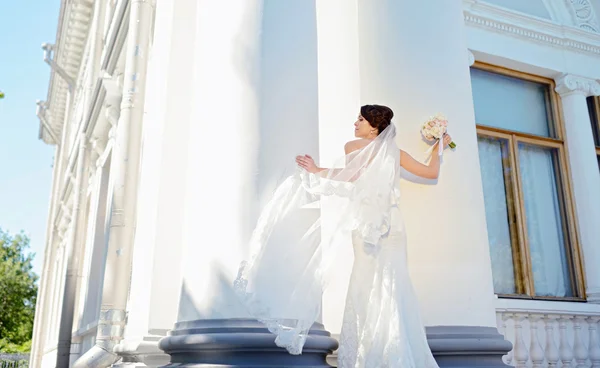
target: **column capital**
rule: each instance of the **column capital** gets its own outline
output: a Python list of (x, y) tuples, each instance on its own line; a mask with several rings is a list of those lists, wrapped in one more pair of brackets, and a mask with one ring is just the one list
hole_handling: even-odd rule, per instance
[(600, 82), (595, 80), (570, 74), (561, 74), (556, 80), (556, 86), (555, 90), (562, 96), (573, 94), (582, 94), (587, 97), (590, 96), (596, 96), (600, 95)]

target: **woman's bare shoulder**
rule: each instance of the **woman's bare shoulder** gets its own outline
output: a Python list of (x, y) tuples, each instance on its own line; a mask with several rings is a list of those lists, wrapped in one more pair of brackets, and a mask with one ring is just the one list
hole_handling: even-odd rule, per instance
[(367, 146), (371, 141), (367, 139), (358, 139), (347, 142), (344, 147), (346, 155), (354, 151), (358, 150)]

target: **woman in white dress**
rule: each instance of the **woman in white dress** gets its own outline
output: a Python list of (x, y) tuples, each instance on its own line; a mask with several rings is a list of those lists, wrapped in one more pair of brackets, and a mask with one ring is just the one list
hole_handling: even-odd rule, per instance
[[(438, 367), (429, 349), (419, 314), (417, 302), (408, 273), (406, 255), (406, 236), (399, 206), (400, 199), (396, 192), (392, 192), (390, 201), (391, 211), (391, 225), (389, 231), (382, 237), (380, 250), (374, 255), (365, 251), (364, 241), (357, 231), (353, 231), (354, 262), (347, 296), (338, 352), (338, 366), (342, 368), (367, 367)], [(355, 136), (359, 139), (346, 143), (345, 148), (347, 155), (366, 146), (391, 124), (393, 113), (389, 107), (377, 105), (364, 105), (355, 124)], [(430, 179), (438, 178), (440, 166), (439, 156), (434, 154), (428, 166), (417, 161), (404, 151), (400, 150), (400, 166), (415, 175)], [(312, 173), (318, 173), (326, 170), (316, 166), (311, 157), (306, 155), (296, 157), (297, 165)], [(447, 134), (444, 139), (444, 145), (451, 143), (451, 137)]]
[[(336, 251), (347, 245), (350, 237), (354, 248), (354, 262), (347, 296), (338, 352), (338, 368), (438, 368), (429, 348), (419, 313), (418, 303), (408, 273), (406, 255), (406, 236), (401, 214), (399, 189), (400, 167), (420, 177), (434, 179), (439, 175), (440, 163), (438, 155), (433, 155), (428, 165), (422, 164), (396, 146), (392, 109), (379, 105), (364, 105), (354, 126), (357, 139), (345, 145), (345, 156), (340, 168), (326, 169), (318, 167), (309, 155), (295, 157), (300, 170), (281, 184), (262, 213), (250, 243), (254, 247), (250, 261), (243, 263), (235, 285), (250, 313), (277, 335), (276, 343), (293, 354), (300, 354), (312, 323), (319, 319), (322, 293), (332, 275), (330, 265), (335, 262)], [(328, 197), (337, 197), (344, 201), (335, 203), (338, 215), (332, 220), (309, 211), (310, 205)], [(446, 147), (451, 141), (450, 136), (445, 136), (442, 144)]]

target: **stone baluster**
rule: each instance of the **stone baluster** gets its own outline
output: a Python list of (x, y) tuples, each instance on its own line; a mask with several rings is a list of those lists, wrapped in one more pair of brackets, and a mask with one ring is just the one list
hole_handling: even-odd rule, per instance
[(550, 315), (546, 315), (544, 318), (546, 334), (545, 355), (548, 367), (557, 367), (560, 356), (558, 348), (555, 341), (554, 334), (554, 323), (557, 317)]
[(532, 362), (534, 368), (541, 368), (544, 362), (544, 351), (540, 343), (538, 333), (538, 326), (541, 316), (537, 315), (529, 315), (530, 331), (530, 346), (529, 351)]
[(563, 368), (571, 368), (571, 364), (573, 359), (573, 351), (569, 343), (567, 336), (567, 322), (572, 318), (568, 316), (564, 316), (559, 319), (559, 331), (560, 335), (559, 346), (559, 351), (560, 359)]
[(514, 358), (516, 362), (516, 368), (527, 368), (527, 363), (529, 359), (529, 353), (526, 345), (523, 339), (522, 322), (527, 319), (527, 314), (515, 314), (514, 317), (515, 332), (514, 353)]
[(600, 344), (598, 332), (598, 325), (599, 317), (590, 317), (585, 320), (588, 322), (589, 332), (589, 358), (592, 364), (590, 368), (600, 368)]
[(588, 350), (583, 340), (583, 336), (582, 323), (585, 320), (580, 316), (576, 316), (573, 321), (574, 321), (574, 342), (573, 351), (577, 364), (576, 368), (586, 368), (587, 366)]
[[(508, 340), (507, 333), (508, 335), (507, 325), (507, 321), (511, 319), (512, 319), (512, 314), (507, 313), (503, 313), (501, 314), (502, 324), (502, 332), (501, 332)], [(511, 365), (513, 358), (514, 350), (511, 350), (505, 355), (504, 360), (506, 364)]]

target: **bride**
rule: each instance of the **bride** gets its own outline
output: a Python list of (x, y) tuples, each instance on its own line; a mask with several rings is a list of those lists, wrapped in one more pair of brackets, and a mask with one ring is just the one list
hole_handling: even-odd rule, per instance
[[(250, 242), (252, 252), (250, 260), (243, 263), (234, 285), (249, 312), (268, 327), (276, 336), (276, 344), (287, 349), (292, 354), (301, 354), (309, 329), (320, 317), (322, 294), (333, 274), (330, 269), (340, 248), (348, 246), (351, 238), (354, 250), (354, 261), (346, 302), (338, 352), (338, 368), (377, 368), (381, 367), (438, 368), (428, 345), (417, 302), (407, 270), (406, 235), (402, 218), (399, 185), (401, 167), (415, 175), (431, 179), (438, 178), (440, 166), (439, 156), (434, 154), (428, 165), (422, 164), (396, 146), (392, 109), (379, 105), (364, 105), (354, 125), (357, 139), (347, 143), (343, 159), (328, 169), (318, 167), (309, 155), (295, 157), (299, 169), (280, 185), (262, 212)], [(452, 140), (447, 134), (443, 140), (444, 149)]]

